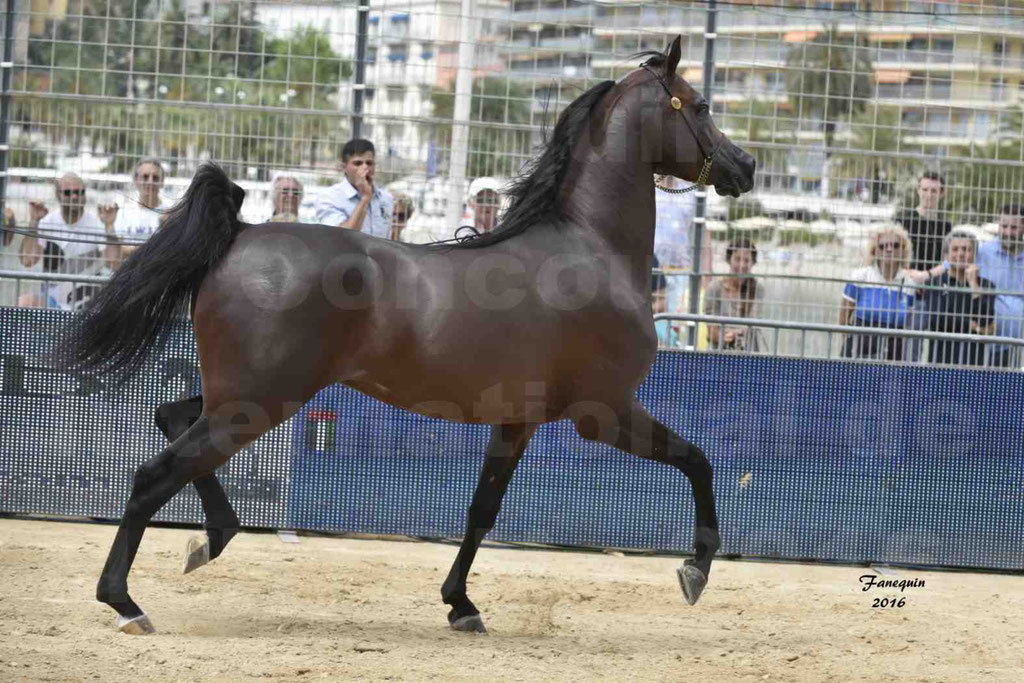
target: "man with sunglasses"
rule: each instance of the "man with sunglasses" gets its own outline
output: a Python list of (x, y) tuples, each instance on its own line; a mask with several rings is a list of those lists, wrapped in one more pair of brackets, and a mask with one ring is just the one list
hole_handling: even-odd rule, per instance
[(304, 192), (303, 186), (295, 177), (281, 175), (274, 179), (271, 189), (273, 212), (269, 222), (300, 222), (298, 216)]
[[(44, 272), (70, 276), (92, 276), (107, 275), (116, 268), (121, 258), (120, 241), (114, 226), (118, 210), (116, 204), (107, 204), (99, 207), (97, 215), (86, 213), (86, 190), (82, 179), (74, 173), (66, 173), (55, 182), (55, 190), (61, 211), (50, 212), (40, 201), (30, 201), (30, 230), (38, 231), (38, 237), (30, 237), (26, 248), (31, 254), (29, 266), (42, 259)], [(95, 284), (60, 281), (45, 287), (38, 304), (46, 307), (73, 310), (79, 309), (98, 288)]]

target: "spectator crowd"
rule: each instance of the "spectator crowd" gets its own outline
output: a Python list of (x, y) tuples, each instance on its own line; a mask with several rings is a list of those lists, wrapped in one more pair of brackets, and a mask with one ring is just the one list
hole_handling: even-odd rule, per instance
[[(939, 208), (945, 196), (944, 178), (936, 172), (926, 172), (917, 181), (918, 206), (898, 213), (895, 223), (871, 235), (865, 264), (850, 273), (839, 303), (839, 325), (863, 329), (845, 335), (840, 354), (848, 358), (973, 366), (1020, 367), (1019, 349), (982, 339), (987, 336), (1021, 339), (1024, 316), (1024, 204), (1008, 203), (999, 210), (998, 239), (980, 245), (973, 231), (952, 228)], [(54, 181), (54, 200), (28, 202), (28, 225), (17, 226), (10, 206), (5, 210), (0, 251), (0, 269), (20, 275), (0, 278), (0, 305), (77, 310), (136, 247), (157, 230), (170, 202), (163, 196), (164, 169), (156, 158), (137, 162), (132, 175), (134, 191), (122, 205), (104, 202), (89, 212), (85, 182), (76, 174), (66, 173)], [(758, 246), (748, 238), (729, 241), (723, 252), (728, 273), (712, 276), (713, 248), (695, 217), (694, 195), (673, 193), (674, 179), (659, 176), (656, 183), (656, 224), (652, 281), (652, 306), (654, 314), (687, 312), (696, 304), (705, 315), (731, 318), (735, 322), (702, 325), (697, 345), (724, 351), (768, 352), (762, 331), (741, 319), (759, 320), (769, 296), (765, 283), (753, 271), (758, 261)], [(314, 197), (315, 223), (360, 231), (379, 238), (402, 241), (415, 209), (410, 196), (391, 193), (376, 183), (376, 152), (370, 140), (352, 139), (341, 148), (340, 180)], [(502, 182), (483, 176), (471, 182), (459, 231), (489, 232), (497, 226), (501, 204)], [(298, 222), (305, 189), (297, 177), (280, 174), (271, 182), (271, 222)], [(656, 326), (661, 347), (681, 347), (688, 343), (680, 322), (659, 319)], [(934, 337), (925, 345), (922, 335), (886, 335), (884, 329), (972, 336), (971, 340)], [(699, 264), (693, 258), (700, 244)]]

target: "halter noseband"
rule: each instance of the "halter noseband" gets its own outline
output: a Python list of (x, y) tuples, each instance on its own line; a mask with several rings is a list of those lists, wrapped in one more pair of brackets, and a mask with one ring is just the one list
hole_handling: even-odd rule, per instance
[(688, 193), (706, 185), (709, 179), (714, 159), (720, 149), (721, 145), (715, 146), (709, 154), (697, 131), (696, 127), (690, 120), (683, 108), (680, 99), (674, 95), (661, 77), (649, 66), (649, 62), (645, 62), (640, 66), (652, 75), (655, 80), (659, 83), (669, 96), (672, 108), (679, 112), (693, 137), (704, 158), (703, 165), (696, 181), (687, 188), (677, 189), (664, 187), (656, 184), (657, 188), (665, 192), (676, 194)]

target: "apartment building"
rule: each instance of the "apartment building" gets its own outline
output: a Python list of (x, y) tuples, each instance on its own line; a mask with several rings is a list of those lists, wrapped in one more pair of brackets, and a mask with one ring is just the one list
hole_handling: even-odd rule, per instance
[[(899, 123), (899, 150), (951, 155), (968, 145), (989, 143), (1024, 102), (1024, 23), (1021, 19), (1024, 2), (981, 3), (883, 2), (792, 3), (793, 9), (780, 8), (776, 0), (720, 6), (718, 11), (713, 97), (719, 124), (742, 140), (752, 117), (767, 117), (759, 140), (821, 146), (826, 136), (821, 118), (793, 111), (792, 74), (799, 69), (817, 69), (823, 46), (857, 50), (859, 74), (868, 88), (866, 96), (849, 95), (858, 101), (854, 111), (893, 111)], [(703, 84), (704, 39), (706, 4), (602, 0), (593, 3), (564, 0), (513, 0), (510, 13), (513, 39), (506, 54), (510, 76), (535, 83), (539, 98), (561, 93), (560, 104), (570, 101), (579, 88), (596, 79), (618, 77), (636, 66), (629, 56), (641, 50), (660, 49), (676, 34), (683, 35), (680, 73), (698, 88)], [(821, 171), (823, 152), (794, 152), (787, 168), (794, 184), (811, 189)], [(836, 126), (829, 134), (832, 144), (840, 147), (853, 135), (847, 117), (837, 117)]]

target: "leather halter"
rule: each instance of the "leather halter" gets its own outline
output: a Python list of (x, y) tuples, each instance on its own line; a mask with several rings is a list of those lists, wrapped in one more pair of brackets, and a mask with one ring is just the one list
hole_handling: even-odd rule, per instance
[[(717, 155), (721, 147), (721, 143), (717, 146), (712, 146), (709, 139), (707, 146), (701, 139), (697, 132), (697, 127), (691, 120), (686, 110), (682, 107), (679, 99), (673, 94), (668, 86), (658, 73), (651, 67), (649, 61), (641, 64), (642, 68), (651, 74), (654, 79), (658, 82), (669, 96), (672, 108), (680, 113), (687, 127), (690, 131), (704, 159), (703, 165), (696, 181), (691, 186), (681, 189), (668, 188), (657, 185), (658, 189), (672, 194), (681, 194), (693, 191), (706, 185), (709, 179), (714, 159)], [(711, 147), (711, 154), (707, 151)]]

